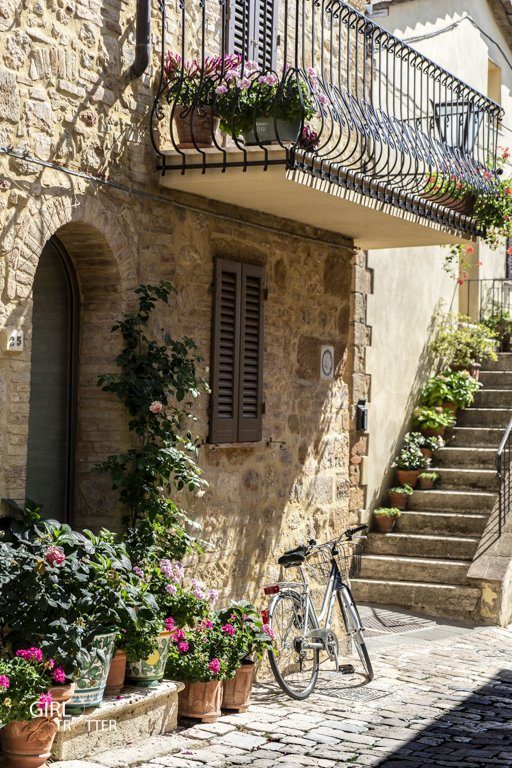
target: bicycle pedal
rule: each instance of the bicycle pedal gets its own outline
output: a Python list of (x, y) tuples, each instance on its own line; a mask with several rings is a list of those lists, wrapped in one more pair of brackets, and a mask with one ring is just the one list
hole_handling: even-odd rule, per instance
[(338, 667), (338, 671), (342, 674), (346, 675), (350, 674), (354, 674), (355, 670), (352, 664), (340, 664)]

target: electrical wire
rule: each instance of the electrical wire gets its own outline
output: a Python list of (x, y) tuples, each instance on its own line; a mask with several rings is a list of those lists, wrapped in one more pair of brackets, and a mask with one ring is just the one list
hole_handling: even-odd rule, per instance
[(50, 161), (44, 161), (29, 155), (28, 151), (20, 152), (15, 150), (10, 146), (0, 146), (0, 153), (7, 156), (43, 167), (61, 172), (73, 177), (82, 179), (90, 183), (108, 187), (149, 200), (223, 220), (240, 224), (264, 231), (268, 231), (296, 239), (315, 243), (316, 245), (323, 244), (338, 247), (350, 248), (350, 243), (346, 241), (332, 240), (306, 235), (302, 235), (267, 225), (258, 224), (235, 216), (230, 216), (211, 211), (197, 206), (179, 202), (165, 196), (149, 192), (117, 182), (102, 178), (82, 171), (74, 170)]

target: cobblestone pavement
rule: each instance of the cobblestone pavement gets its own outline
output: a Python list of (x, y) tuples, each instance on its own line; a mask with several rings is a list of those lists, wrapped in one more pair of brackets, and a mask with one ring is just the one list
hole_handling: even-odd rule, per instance
[(215, 724), (183, 725), (177, 733), (149, 740), (142, 749), (117, 750), (95, 757), (88, 763), (58, 763), (63, 768), (78, 766), (121, 768), (189, 768), (249, 766), (253, 768), (282, 768), (356, 766), (378, 766), (384, 768), (431, 768), (436, 765), (451, 768), (478, 768), (512, 765), (512, 630), (508, 629), (483, 628), (452, 633), (440, 639), (394, 636), (392, 644), (372, 641), (372, 654), (376, 673), (375, 680), (368, 685), (360, 675), (345, 676), (323, 671), (315, 694), (305, 701), (296, 703), (279, 692), (274, 685), (257, 685), (250, 710), (244, 714), (224, 716)]

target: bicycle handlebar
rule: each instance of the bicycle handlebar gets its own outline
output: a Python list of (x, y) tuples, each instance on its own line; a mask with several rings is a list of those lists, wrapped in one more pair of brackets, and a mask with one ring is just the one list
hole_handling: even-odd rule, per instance
[(369, 527), (365, 524), (364, 524), (348, 529), (338, 537), (322, 545), (318, 545), (315, 539), (310, 539), (307, 545), (299, 545), (296, 549), (304, 552), (304, 554), (308, 554), (313, 548), (320, 547), (326, 547), (331, 545), (335, 545), (343, 539), (349, 541), (353, 541), (353, 537), (358, 533), (364, 531)]

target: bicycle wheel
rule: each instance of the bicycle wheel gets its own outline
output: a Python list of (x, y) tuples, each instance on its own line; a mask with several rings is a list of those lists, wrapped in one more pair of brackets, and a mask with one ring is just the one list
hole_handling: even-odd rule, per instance
[(338, 600), (343, 617), (347, 633), (351, 638), (355, 645), (368, 680), (370, 681), (374, 679), (374, 674), (372, 665), (364, 639), (362, 624), (357, 607), (350, 590), (347, 585), (343, 584), (337, 594)]
[(307, 648), (304, 642), (305, 635), (313, 629), (310, 614), (305, 617), (301, 599), (298, 593), (289, 591), (279, 593), (272, 602), (269, 611), (269, 624), (274, 633), (276, 652), (269, 652), (269, 662), (276, 680), (283, 691), (292, 698), (301, 700), (307, 698), (315, 688), (319, 669), (319, 648)]

